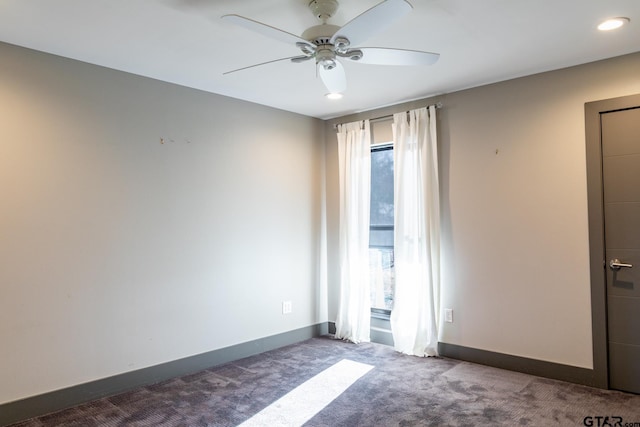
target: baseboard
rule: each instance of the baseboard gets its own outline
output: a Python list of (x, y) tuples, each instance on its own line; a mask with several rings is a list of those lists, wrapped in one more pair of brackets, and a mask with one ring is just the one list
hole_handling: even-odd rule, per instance
[[(523, 357), (472, 348), (446, 343), (438, 342), (438, 351), (440, 356), (484, 365), (532, 375), (600, 388), (607, 388), (606, 384), (603, 385), (598, 376), (594, 370)], [(388, 320), (372, 319), (371, 342), (393, 346), (393, 339)], [(335, 322), (328, 322), (329, 333), (335, 334)]]
[(322, 323), (232, 346), (142, 369), (133, 371), (43, 394), (0, 405), (0, 426), (6, 426), (10, 424), (60, 410), (143, 386), (159, 382), (171, 378), (184, 375), (288, 345), (292, 344), (329, 333), (329, 323)]
[(438, 351), (441, 356), (480, 364), (552, 379), (560, 380), (578, 384), (601, 388), (601, 384), (593, 370), (523, 357), (470, 348), (457, 345), (439, 342), (438, 347)]

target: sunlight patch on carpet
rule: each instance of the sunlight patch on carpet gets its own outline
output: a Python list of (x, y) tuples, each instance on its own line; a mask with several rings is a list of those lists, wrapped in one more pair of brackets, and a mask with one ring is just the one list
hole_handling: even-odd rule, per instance
[(259, 426), (301, 426), (334, 400), (360, 378), (371, 370), (374, 366), (344, 359), (303, 383), (240, 425), (244, 427)]

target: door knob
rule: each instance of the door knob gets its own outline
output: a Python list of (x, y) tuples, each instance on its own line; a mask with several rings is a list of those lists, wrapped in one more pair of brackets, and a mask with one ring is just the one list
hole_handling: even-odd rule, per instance
[(621, 269), (622, 268), (632, 268), (633, 266), (632, 264), (624, 263), (622, 263), (618, 258), (610, 260), (610, 261), (609, 265), (612, 270), (616, 271)]

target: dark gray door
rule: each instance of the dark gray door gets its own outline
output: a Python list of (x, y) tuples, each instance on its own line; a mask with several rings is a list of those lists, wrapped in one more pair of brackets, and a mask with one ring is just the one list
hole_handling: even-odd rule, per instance
[(609, 373), (609, 387), (640, 394), (640, 108), (624, 110), (601, 114), (605, 232), (605, 245), (607, 269), (607, 306)]

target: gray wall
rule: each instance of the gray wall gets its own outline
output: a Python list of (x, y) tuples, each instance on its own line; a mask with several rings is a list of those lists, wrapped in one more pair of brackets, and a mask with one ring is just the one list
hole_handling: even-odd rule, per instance
[(442, 308), (454, 309), (454, 323), (445, 323), (440, 339), (446, 343), (585, 368), (593, 368), (587, 213), (584, 102), (640, 93), (640, 53), (494, 84), (328, 121), (326, 125), (327, 153), (327, 221), (329, 233), (329, 318), (334, 321), (338, 304), (338, 262), (337, 255), (338, 205), (337, 154), (333, 123), (380, 116), (441, 101), (444, 107), (438, 111), (443, 207), (443, 263)]
[[(441, 338), (443, 342), (581, 367), (592, 368), (584, 134), (584, 102), (640, 92), (640, 53), (450, 94), (326, 122), (7, 45), (0, 44), (0, 375), (0, 404), (18, 399), (335, 319), (337, 307), (337, 155), (333, 123), (378, 116), (443, 100), (439, 116), (444, 216), (444, 266), (443, 307), (454, 308), (454, 324), (445, 324)], [(293, 300), (293, 314), (282, 316), (281, 301)]]
[[(320, 287), (320, 248), (324, 129), (318, 120), (0, 43), (0, 369), (0, 403), (6, 402), (327, 321), (325, 291)], [(293, 314), (281, 315), (281, 301), (293, 301)]]

